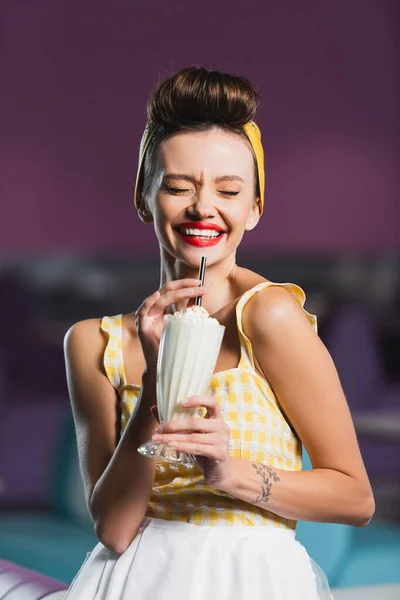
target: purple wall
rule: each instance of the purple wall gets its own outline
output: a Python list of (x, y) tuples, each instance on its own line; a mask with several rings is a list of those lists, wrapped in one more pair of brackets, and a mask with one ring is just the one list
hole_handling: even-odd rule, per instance
[(129, 1), (2, 0), (0, 10), (4, 55), (0, 68), (1, 102), (0, 135), (1, 192), (0, 249), (4, 252), (48, 251), (133, 252), (145, 245), (151, 253), (158, 250), (150, 230), (140, 223), (131, 202), (139, 140), (145, 121), (146, 98), (160, 76), (192, 64), (244, 74), (259, 86), (263, 101), (257, 117), (264, 136), (267, 173), (266, 211), (261, 225), (244, 239), (246, 248), (398, 249), (395, 229), (398, 194), (396, 175), (399, 144), (399, 17), (397, 0), (338, 0), (329, 3), (316, 0), (300, 3), (295, 0), (224, 3), (207, 0), (201, 2)]

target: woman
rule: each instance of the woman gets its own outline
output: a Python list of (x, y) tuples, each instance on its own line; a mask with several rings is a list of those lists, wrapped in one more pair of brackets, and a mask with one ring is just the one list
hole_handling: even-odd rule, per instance
[[(373, 495), (360, 453), (349, 410), (331, 357), (317, 334), (316, 317), (304, 310), (304, 290), (292, 283), (275, 283), (236, 264), (236, 250), (245, 232), (257, 226), (264, 204), (264, 169), (260, 132), (253, 120), (258, 102), (257, 92), (247, 79), (200, 68), (186, 68), (160, 83), (148, 100), (148, 122), (142, 139), (135, 195), (136, 207), (143, 222), (153, 226), (161, 249), (161, 286), (133, 313), (78, 322), (66, 334), (65, 349), (68, 381), (87, 500), (99, 541), (70, 586), (67, 600), (154, 600), (199, 600), (207, 597), (222, 600), (314, 600), (332, 597), (324, 574), (294, 537), (297, 519), (367, 525), (375, 511)], [(155, 404), (155, 368), (165, 312), (182, 309), (200, 294), (203, 306), (227, 328), (207, 395), (189, 398), (187, 406), (202, 407), (204, 417), (191, 417), (159, 426)], [(136, 448), (152, 438), (196, 456), (197, 465), (192, 469), (142, 457)], [(301, 442), (309, 453), (314, 470), (301, 472)], [(204, 288), (197, 276), (201, 255), (208, 257)]]

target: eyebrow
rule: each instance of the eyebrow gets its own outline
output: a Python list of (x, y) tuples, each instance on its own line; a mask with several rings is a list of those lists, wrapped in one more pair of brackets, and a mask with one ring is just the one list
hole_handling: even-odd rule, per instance
[[(170, 179), (180, 179), (192, 182), (197, 182), (196, 178), (189, 175), (183, 174), (173, 173), (165, 174), (163, 180)], [(218, 183), (222, 181), (240, 181), (244, 183), (244, 179), (242, 177), (235, 175), (225, 175), (214, 178), (214, 182)]]

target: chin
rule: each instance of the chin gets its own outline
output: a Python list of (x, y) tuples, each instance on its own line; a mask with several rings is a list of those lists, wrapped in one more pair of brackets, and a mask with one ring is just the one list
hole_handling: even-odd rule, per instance
[(216, 248), (196, 248), (179, 254), (176, 258), (188, 266), (196, 269), (200, 267), (201, 259), (202, 256), (205, 256), (207, 260), (207, 267), (217, 264), (225, 260), (230, 253), (218, 251)]
[(164, 250), (168, 254), (174, 259), (179, 261), (191, 268), (196, 269), (200, 268), (201, 257), (205, 256), (207, 260), (207, 267), (223, 261), (232, 254), (234, 255), (236, 251), (236, 246), (231, 249), (227, 247), (226, 240), (221, 240), (222, 244), (218, 244), (213, 246), (202, 246), (204, 247), (193, 246), (173, 240), (172, 244), (170, 240), (164, 240), (166, 242), (160, 241), (160, 245)]

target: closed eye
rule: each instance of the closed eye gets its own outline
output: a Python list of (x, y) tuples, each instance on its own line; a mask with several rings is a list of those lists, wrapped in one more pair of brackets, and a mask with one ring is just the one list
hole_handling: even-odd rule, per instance
[[(167, 191), (171, 193), (178, 194), (190, 191), (189, 189), (177, 188), (172, 187), (164, 186)], [(235, 196), (239, 194), (239, 192), (237, 191), (230, 191), (220, 190), (219, 189), (220, 193), (231, 196)]]
[(174, 193), (178, 193), (190, 191), (188, 189), (174, 188), (165, 186), (167, 190), (168, 191)]

